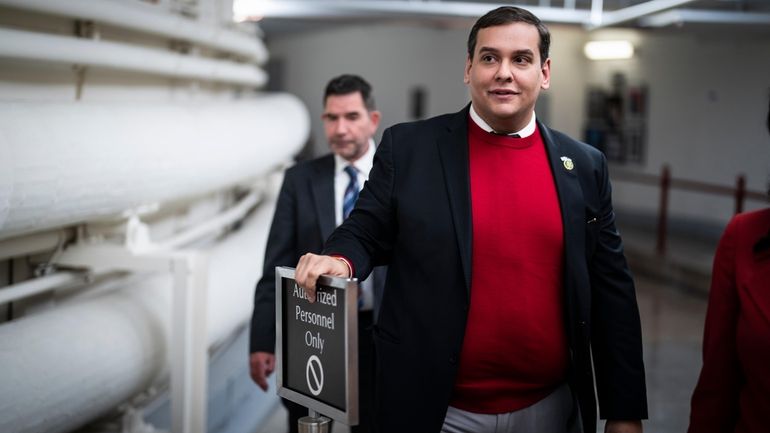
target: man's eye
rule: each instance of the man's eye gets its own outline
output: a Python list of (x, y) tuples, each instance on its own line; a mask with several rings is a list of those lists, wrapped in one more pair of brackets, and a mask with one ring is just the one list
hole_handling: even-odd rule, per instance
[(485, 55), (481, 57), (481, 60), (486, 63), (490, 63), (495, 61), (494, 57), (490, 55)]
[(521, 56), (514, 58), (514, 63), (519, 64), (525, 64), (529, 63), (529, 59), (526, 57)]
[(346, 115), (346, 119), (352, 121), (356, 120), (360, 117), (359, 116), (358, 114), (348, 114), (350, 115)]

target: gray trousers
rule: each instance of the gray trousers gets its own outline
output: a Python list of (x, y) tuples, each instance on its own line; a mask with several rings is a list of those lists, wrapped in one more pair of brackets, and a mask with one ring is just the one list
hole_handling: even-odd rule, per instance
[(574, 399), (568, 385), (564, 384), (548, 396), (533, 405), (517, 411), (500, 414), (479, 414), (466, 411), (450, 406), (447, 412), (441, 432), (446, 433), (580, 433), (582, 429), (577, 404)]

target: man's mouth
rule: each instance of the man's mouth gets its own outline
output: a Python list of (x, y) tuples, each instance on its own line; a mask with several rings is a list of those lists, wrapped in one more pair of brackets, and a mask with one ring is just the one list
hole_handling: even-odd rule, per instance
[(494, 89), (489, 91), (490, 94), (497, 96), (513, 96), (518, 94), (519, 93), (515, 91), (510, 89)]

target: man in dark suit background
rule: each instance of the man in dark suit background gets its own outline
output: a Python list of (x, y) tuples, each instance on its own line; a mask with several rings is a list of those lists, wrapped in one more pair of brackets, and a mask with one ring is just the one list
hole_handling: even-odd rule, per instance
[(549, 128), (536, 119), (534, 109), (540, 91), (550, 87), (549, 31), (540, 20), (526, 10), (503, 6), (482, 16), (470, 31), (464, 81), (469, 86), (471, 103), (459, 112), (421, 121), (393, 126), (384, 132), (371, 175), (350, 217), (329, 238), (322, 255), (305, 254), (297, 265), (295, 278), (313, 300), (318, 275), (365, 277), (376, 265), (389, 265), (379, 316), (374, 329), (376, 356), (376, 424), (381, 432), (543, 433), (596, 431), (596, 396), (606, 432), (641, 432), (647, 409), (639, 316), (634, 287), (615, 225), (606, 159), (599, 151)]
[[(262, 277), (256, 286), (250, 345), (250, 375), (264, 391), (268, 388), (267, 378), (275, 369), (275, 266), (293, 266), (302, 254), (309, 251), (320, 252), (325, 240), (350, 212), (361, 188), (369, 175), (375, 150), (373, 138), (379, 124), (380, 114), (376, 109), (370, 85), (361, 76), (343, 75), (330, 80), (325, 90), (322, 120), (332, 154), (295, 165), (286, 171), (269, 234)], [(384, 281), (384, 270), (375, 270), (369, 278), (361, 284), (362, 290), (358, 321), (359, 331), (359, 424), (352, 432), (370, 432), (372, 415), (373, 346), (371, 330), (374, 319), (374, 309)], [(298, 419), (309, 414), (307, 409), (293, 402), (282, 400), (289, 411), (290, 432), (296, 432)]]

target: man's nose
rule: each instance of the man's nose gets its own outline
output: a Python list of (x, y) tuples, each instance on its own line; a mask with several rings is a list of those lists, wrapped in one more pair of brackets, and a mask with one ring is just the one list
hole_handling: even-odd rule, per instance
[(502, 61), (504, 62), (500, 62), (500, 65), (497, 70), (495, 75), (495, 79), (499, 81), (512, 81), (513, 77), (513, 72), (511, 67), (508, 62)]
[(339, 135), (343, 135), (347, 132), (348, 128), (347, 122), (343, 119), (341, 119), (337, 121), (335, 125), (334, 132)]

